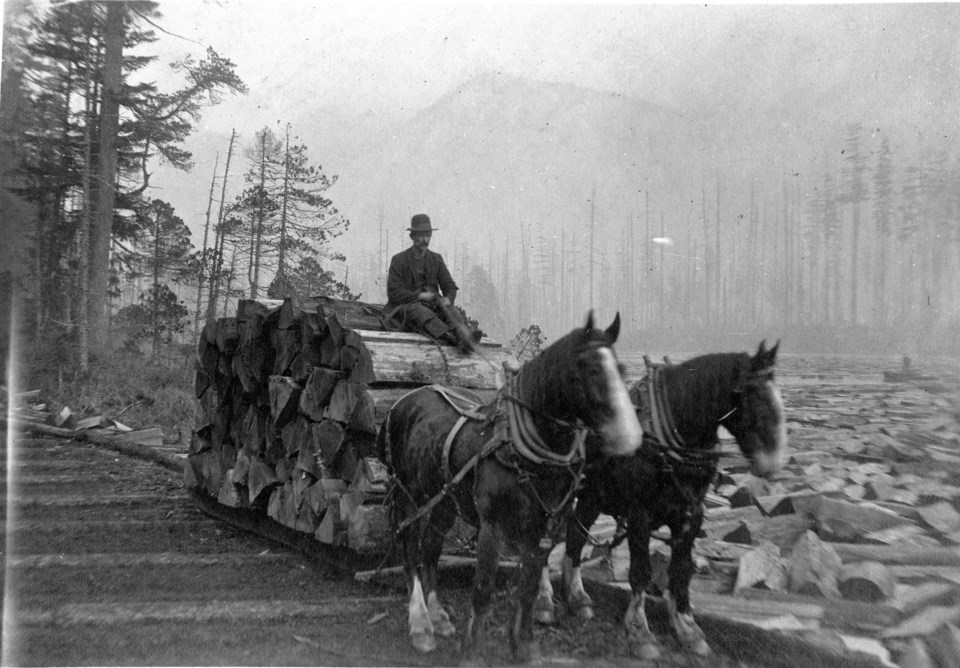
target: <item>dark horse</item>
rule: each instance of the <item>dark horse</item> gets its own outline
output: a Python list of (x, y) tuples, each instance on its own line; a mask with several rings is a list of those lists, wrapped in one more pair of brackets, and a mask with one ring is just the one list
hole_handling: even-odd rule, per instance
[(565, 335), (510, 376), (494, 402), (483, 406), (463, 401), (463, 390), (438, 386), (419, 388), (399, 399), (385, 418), (378, 435), (379, 454), (392, 473), (391, 514), (401, 538), (410, 591), (409, 630), (413, 647), (426, 652), (436, 648), (436, 635), (451, 636), (456, 632), (436, 593), (437, 565), (446, 535), (458, 515), (477, 528), (477, 561), (471, 611), (461, 646), (467, 654), (476, 648), (491, 602), (499, 556), (503, 544), (519, 553), (522, 564), (516, 614), (510, 629), (511, 648), (518, 658), (528, 659), (534, 651), (532, 610), (540, 575), (550, 549), (540, 543), (553, 521), (565, 512), (578, 485), (584, 462), (584, 444), (588, 429), (599, 435), (596, 447), (612, 454), (631, 454), (641, 443), (642, 433), (612, 348), (620, 329), (619, 313), (607, 330), (594, 329), (592, 312), (585, 327)]
[[(710, 649), (690, 610), (689, 585), (693, 570), (691, 551), (704, 517), (703, 499), (716, 474), (719, 454), (718, 426), (722, 426), (735, 437), (754, 474), (766, 477), (780, 469), (787, 445), (783, 403), (773, 374), (778, 343), (767, 351), (762, 341), (756, 354), (738, 353), (706, 354), (679, 364), (649, 365), (647, 376), (629, 390), (645, 432), (641, 448), (629, 457), (605, 457), (588, 439), (586, 472), (573, 515), (567, 526), (566, 553), (563, 562), (563, 586), (569, 608), (583, 619), (593, 618), (593, 602), (583, 589), (579, 562), (588, 531), (601, 512), (625, 521), (630, 555), (629, 581), (633, 595), (623, 620), (634, 652), (647, 661), (659, 657), (656, 638), (648, 628), (643, 599), (651, 577), (649, 542), (651, 532), (666, 524), (670, 531), (669, 592), (665, 592), (670, 624), (683, 646), (696, 654), (707, 655)], [(539, 622), (553, 621), (552, 587), (545, 570), (536, 609)]]

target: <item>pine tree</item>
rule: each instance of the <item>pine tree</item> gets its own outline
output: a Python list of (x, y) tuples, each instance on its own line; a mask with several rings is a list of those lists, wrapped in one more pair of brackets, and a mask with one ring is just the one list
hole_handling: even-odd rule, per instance
[(888, 266), (889, 245), (893, 229), (894, 212), (893, 207), (893, 168), (889, 138), (885, 133), (881, 138), (873, 180), (873, 199), (872, 206), (873, 222), (877, 232), (879, 245), (878, 272), (878, 288), (875, 292), (875, 305), (879, 326), (886, 326), (888, 317), (887, 306), (889, 300), (888, 285), (890, 274)]
[[(92, 345), (104, 344), (113, 262), (111, 255), (119, 243), (133, 241), (139, 233), (135, 212), (139, 197), (149, 185), (149, 161), (160, 155), (174, 167), (189, 168), (190, 156), (181, 146), (207, 99), (215, 101), (219, 93), (245, 91), (230, 62), (209, 49), (205, 60), (184, 59), (173, 66), (188, 81), (181, 90), (167, 94), (148, 83), (131, 84), (131, 75), (156, 58), (134, 53), (154, 41), (153, 31), (142, 31), (138, 25), (161, 18), (155, 2), (67, 2), (39, 8), (23, 45), (23, 58), (17, 61), (23, 72), (24, 94), (34, 112), (25, 117), (16, 139), (23, 148), (20, 194), (36, 206), (39, 212), (36, 238), (37, 308), (41, 329), (53, 299), (67, 294), (61, 316), (64, 322), (75, 323), (82, 343), (88, 328)], [(86, 367), (86, 346), (80, 345), (79, 368)], [(87, 300), (82, 314), (77, 312), (80, 299)]]
[(155, 353), (160, 345), (162, 328), (160, 307), (162, 300), (162, 287), (169, 287), (166, 282), (171, 280), (177, 282), (195, 278), (188, 262), (192, 246), (189, 229), (170, 204), (163, 200), (144, 200), (137, 208), (136, 218), (143, 232), (138, 236), (132, 248), (126, 249), (120, 256), (130, 277), (144, 276), (150, 279), (150, 291), (154, 296), (151, 314), (153, 349)]

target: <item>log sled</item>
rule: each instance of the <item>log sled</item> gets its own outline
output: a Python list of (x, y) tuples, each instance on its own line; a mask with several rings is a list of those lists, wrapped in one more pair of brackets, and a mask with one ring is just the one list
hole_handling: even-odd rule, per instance
[(317, 542), (348, 548), (362, 554), (386, 554), (392, 544), (392, 529), (383, 503), (388, 489), (387, 469), (376, 457), (375, 440), (379, 425), (395, 401), (416, 387), (437, 384), (468, 389), (485, 401), (492, 400), (503, 381), (503, 363), (515, 358), (494, 340), (482, 339), (479, 354), (468, 354), (419, 334), (391, 331), (385, 326), (381, 305), (322, 297), (305, 300), (240, 300), (235, 316), (209, 321), (199, 337), (196, 361), (196, 420), (185, 463), (184, 484), (191, 492), (207, 495), (221, 505), (265, 515), (278, 524), (313, 537)]

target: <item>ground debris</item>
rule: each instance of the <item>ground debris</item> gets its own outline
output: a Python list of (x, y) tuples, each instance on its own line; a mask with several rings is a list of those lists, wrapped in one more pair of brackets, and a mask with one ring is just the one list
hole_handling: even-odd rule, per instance
[[(856, 632), (858, 647), (866, 647), (885, 665), (935, 665), (941, 656), (960, 656), (960, 361), (947, 359), (914, 362), (923, 373), (890, 381), (881, 372), (896, 365), (896, 357), (834, 357), (832, 373), (824, 373), (821, 358), (790, 357), (780, 360), (779, 378), (787, 412), (791, 457), (785, 469), (770, 480), (758, 480), (747, 474), (744, 460), (731, 456), (722, 460), (718, 483), (708, 494), (706, 520), (693, 554), (704, 564), (690, 586), (697, 614), (723, 614), (762, 627), (800, 634), (815, 629)], [(619, 549), (606, 556), (606, 567), (592, 575), (625, 588), (630, 554)], [(613, 521), (593, 527), (599, 536), (610, 536)], [(739, 455), (732, 443), (724, 450)]]

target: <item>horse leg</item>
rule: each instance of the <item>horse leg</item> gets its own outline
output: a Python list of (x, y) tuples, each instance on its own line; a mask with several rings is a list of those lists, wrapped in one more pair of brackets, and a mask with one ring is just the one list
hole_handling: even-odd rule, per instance
[(405, 569), (410, 582), (410, 599), (408, 605), (408, 624), (411, 641), (414, 648), (424, 653), (433, 651), (437, 645), (434, 633), (434, 629), (429, 613), (421, 579), (422, 561), (421, 541), (424, 524), (422, 520), (407, 527), (403, 532), (402, 540), (404, 549)]
[(695, 621), (689, 598), (689, 586), (693, 573), (692, 549), (702, 521), (702, 513), (696, 513), (694, 517), (680, 526), (671, 526), (671, 534), (676, 537), (671, 541), (671, 559), (669, 567), (669, 589), (664, 596), (667, 606), (669, 621), (682, 646), (697, 655), (706, 656), (711, 652), (704, 633)]
[(589, 534), (589, 530), (600, 514), (599, 509), (581, 498), (568, 525), (565, 554), (562, 564), (562, 577), (563, 589), (569, 610), (585, 621), (594, 618), (594, 603), (584, 588), (581, 571), (581, 555)]
[(516, 659), (522, 662), (529, 662), (536, 658), (537, 650), (533, 630), (533, 612), (541, 575), (546, 566), (548, 552), (535, 544), (525, 546), (522, 550), (520, 579), (517, 595), (517, 603), (510, 634), (511, 648)]
[(477, 538), (476, 557), (477, 564), (470, 615), (466, 625), (462, 647), (463, 653), (469, 655), (474, 652), (483, 633), (483, 629), (490, 611), (492, 595), (495, 587), (495, 578), (500, 556), (500, 539), (494, 526), (488, 521), (481, 519)]
[(428, 614), (433, 626), (435, 634), (441, 637), (449, 637), (455, 634), (456, 629), (451, 621), (448, 613), (441, 604), (438, 596), (437, 583), (437, 571), (439, 559), (442, 552), (445, 535), (454, 524), (456, 517), (455, 511), (446, 506), (439, 506), (432, 511), (430, 525), (427, 532), (423, 538), (423, 571), (424, 589)]
[(536, 622), (545, 625), (551, 625), (556, 623), (555, 607), (553, 598), (554, 592), (550, 576), (550, 570), (548, 564), (542, 568), (539, 582), (537, 596), (533, 608), (534, 617)]
[(631, 647), (631, 651), (639, 658), (645, 660), (657, 660), (660, 656), (657, 639), (650, 629), (645, 611), (646, 588), (651, 578), (651, 566), (649, 552), (650, 520), (644, 513), (629, 519), (627, 523), (627, 535), (630, 557), (629, 579), (631, 590), (631, 597), (623, 621)]

